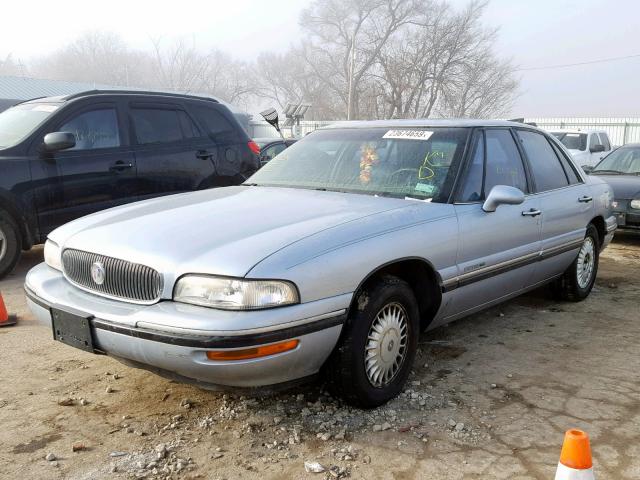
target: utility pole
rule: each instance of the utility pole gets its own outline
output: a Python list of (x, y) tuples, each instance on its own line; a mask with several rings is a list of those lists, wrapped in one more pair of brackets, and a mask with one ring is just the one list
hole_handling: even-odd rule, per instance
[(349, 67), (348, 90), (348, 95), (347, 116), (347, 120), (351, 120), (352, 113), (353, 93), (353, 80), (355, 65), (355, 33), (351, 41), (350, 63)]

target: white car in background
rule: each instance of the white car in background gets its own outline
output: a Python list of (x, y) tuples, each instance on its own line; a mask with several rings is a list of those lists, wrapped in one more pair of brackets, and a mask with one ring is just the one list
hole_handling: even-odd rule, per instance
[(610, 140), (607, 133), (602, 130), (560, 130), (549, 132), (553, 135), (569, 150), (576, 164), (580, 166), (594, 166), (605, 156), (610, 153), (612, 149)]

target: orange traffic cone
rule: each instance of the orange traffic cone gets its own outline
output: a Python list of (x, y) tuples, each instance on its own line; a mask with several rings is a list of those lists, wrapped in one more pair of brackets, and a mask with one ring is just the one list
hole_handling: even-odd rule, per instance
[(4, 327), (14, 325), (17, 323), (17, 318), (13, 315), (9, 316), (1, 293), (0, 294), (0, 327)]
[(588, 434), (578, 429), (571, 429), (566, 432), (556, 473), (555, 480), (595, 480), (592, 463), (592, 459)]

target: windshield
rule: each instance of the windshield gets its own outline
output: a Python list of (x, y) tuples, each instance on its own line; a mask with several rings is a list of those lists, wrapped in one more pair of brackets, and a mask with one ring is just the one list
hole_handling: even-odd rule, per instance
[(621, 147), (610, 154), (601, 161), (590, 174), (605, 173), (638, 174), (640, 174), (640, 147)]
[(446, 201), (446, 193), (451, 184), (468, 135), (467, 128), (408, 128), (404, 129), (371, 128), (367, 129), (336, 129), (318, 130), (299, 141), (277, 156), (249, 179), (246, 183), (269, 186), (279, 186), (350, 192), (386, 196), (409, 197), (427, 200)]
[(19, 104), (0, 113), (0, 148), (12, 147), (21, 141), (55, 111), (60, 106), (56, 104), (36, 103)]
[(587, 138), (587, 134), (581, 133), (554, 132), (553, 132), (552, 133), (567, 149), (574, 150), (586, 150)]

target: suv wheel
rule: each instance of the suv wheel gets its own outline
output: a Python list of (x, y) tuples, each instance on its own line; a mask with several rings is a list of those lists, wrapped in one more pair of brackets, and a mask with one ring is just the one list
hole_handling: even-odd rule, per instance
[(580, 301), (586, 298), (590, 293), (595, 282), (599, 261), (599, 237), (596, 229), (593, 224), (589, 224), (583, 243), (576, 258), (572, 264), (563, 275), (556, 281), (554, 286), (557, 295), (560, 299), (572, 301)]
[(12, 271), (20, 258), (21, 248), (21, 237), (18, 228), (6, 211), (0, 209), (0, 279)]
[(419, 311), (413, 291), (407, 283), (395, 277), (386, 276), (359, 293), (353, 310), (344, 328), (341, 342), (333, 353), (327, 366), (330, 388), (337, 395), (354, 405), (367, 408), (375, 407), (385, 403), (400, 393), (410, 372), (417, 349), (419, 330)]

